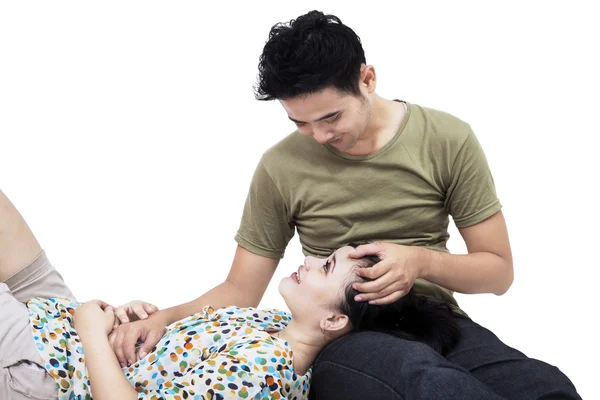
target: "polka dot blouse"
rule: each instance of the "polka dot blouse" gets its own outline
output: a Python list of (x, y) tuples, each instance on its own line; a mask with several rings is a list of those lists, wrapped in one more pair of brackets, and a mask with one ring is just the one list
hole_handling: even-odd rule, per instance
[[(295, 374), (293, 366), (293, 352), (286, 341), (271, 336), (265, 330), (281, 330), (290, 322), (291, 315), (281, 310), (231, 307), (215, 309), (208, 306), (201, 312), (172, 324), (152, 352), (129, 367), (123, 368), (124, 374), (139, 394), (140, 399), (307, 399), (311, 373), (311, 368), (302, 376)], [(43, 299), (35, 298), (28, 303), (33, 337), (44, 362), (46, 370), (56, 380), (59, 399), (91, 399), (91, 392), (82, 345), (72, 323), (72, 317), (79, 304), (62, 299)]]

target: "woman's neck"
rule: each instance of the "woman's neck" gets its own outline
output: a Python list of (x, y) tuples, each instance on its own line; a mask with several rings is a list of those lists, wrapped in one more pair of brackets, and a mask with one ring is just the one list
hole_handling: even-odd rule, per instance
[(320, 330), (315, 332), (310, 330), (300, 328), (292, 319), (285, 329), (270, 334), (274, 336), (286, 341), (290, 346), (293, 353), (293, 361), (294, 371), (299, 375), (304, 375), (311, 366), (319, 353), (329, 342)]

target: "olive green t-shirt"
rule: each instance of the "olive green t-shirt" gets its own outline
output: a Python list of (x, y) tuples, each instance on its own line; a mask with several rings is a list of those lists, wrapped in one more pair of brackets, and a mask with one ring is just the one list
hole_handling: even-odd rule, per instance
[[(445, 112), (407, 103), (407, 113), (397, 133), (384, 147), (367, 156), (350, 156), (328, 145), (320, 145), (312, 138), (294, 132), (265, 152), (256, 168), (245, 205), (240, 227), (235, 239), (239, 245), (256, 254), (272, 258), (283, 258), (287, 244), (297, 230), (304, 254), (322, 257), (330, 255), (334, 250), (354, 241), (377, 241), (419, 246), (447, 252), (449, 214), (459, 229), (479, 223), (502, 209), (485, 155), (474, 133), (468, 124)], [(415, 292), (457, 304), (451, 292), (420, 278), (415, 284)]]

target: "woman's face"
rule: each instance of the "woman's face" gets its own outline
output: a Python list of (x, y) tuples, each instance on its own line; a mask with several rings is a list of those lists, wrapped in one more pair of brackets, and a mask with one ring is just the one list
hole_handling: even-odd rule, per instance
[(348, 254), (355, 249), (348, 245), (337, 250), (326, 258), (306, 257), (304, 264), (288, 277), (282, 279), (279, 285), (279, 291), (295, 319), (301, 322), (313, 320), (317, 322), (331, 313), (339, 313), (339, 306), (343, 299), (345, 289), (351, 280), (353, 281), (353, 269), (358, 265), (357, 260), (349, 258)]

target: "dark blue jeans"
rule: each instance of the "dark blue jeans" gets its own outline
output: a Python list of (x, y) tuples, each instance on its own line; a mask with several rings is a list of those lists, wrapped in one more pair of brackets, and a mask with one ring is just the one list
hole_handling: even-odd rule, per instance
[(456, 317), (463, 336), (456, 347), (444, 357), (425, 344), (406, 340), (382, 333), (366, 332), (351, 334), (337, 340), (326, 347), (317, 358), (313, 367), (310, 399), (346, 400), (387, 399), (451, 399), (455, 400), (534, 399), (581, 399), (571, 381), (557, 368), (541, 361), (529, 358), (522, 353), (502, 343), (493, 333), (467, 318)]

